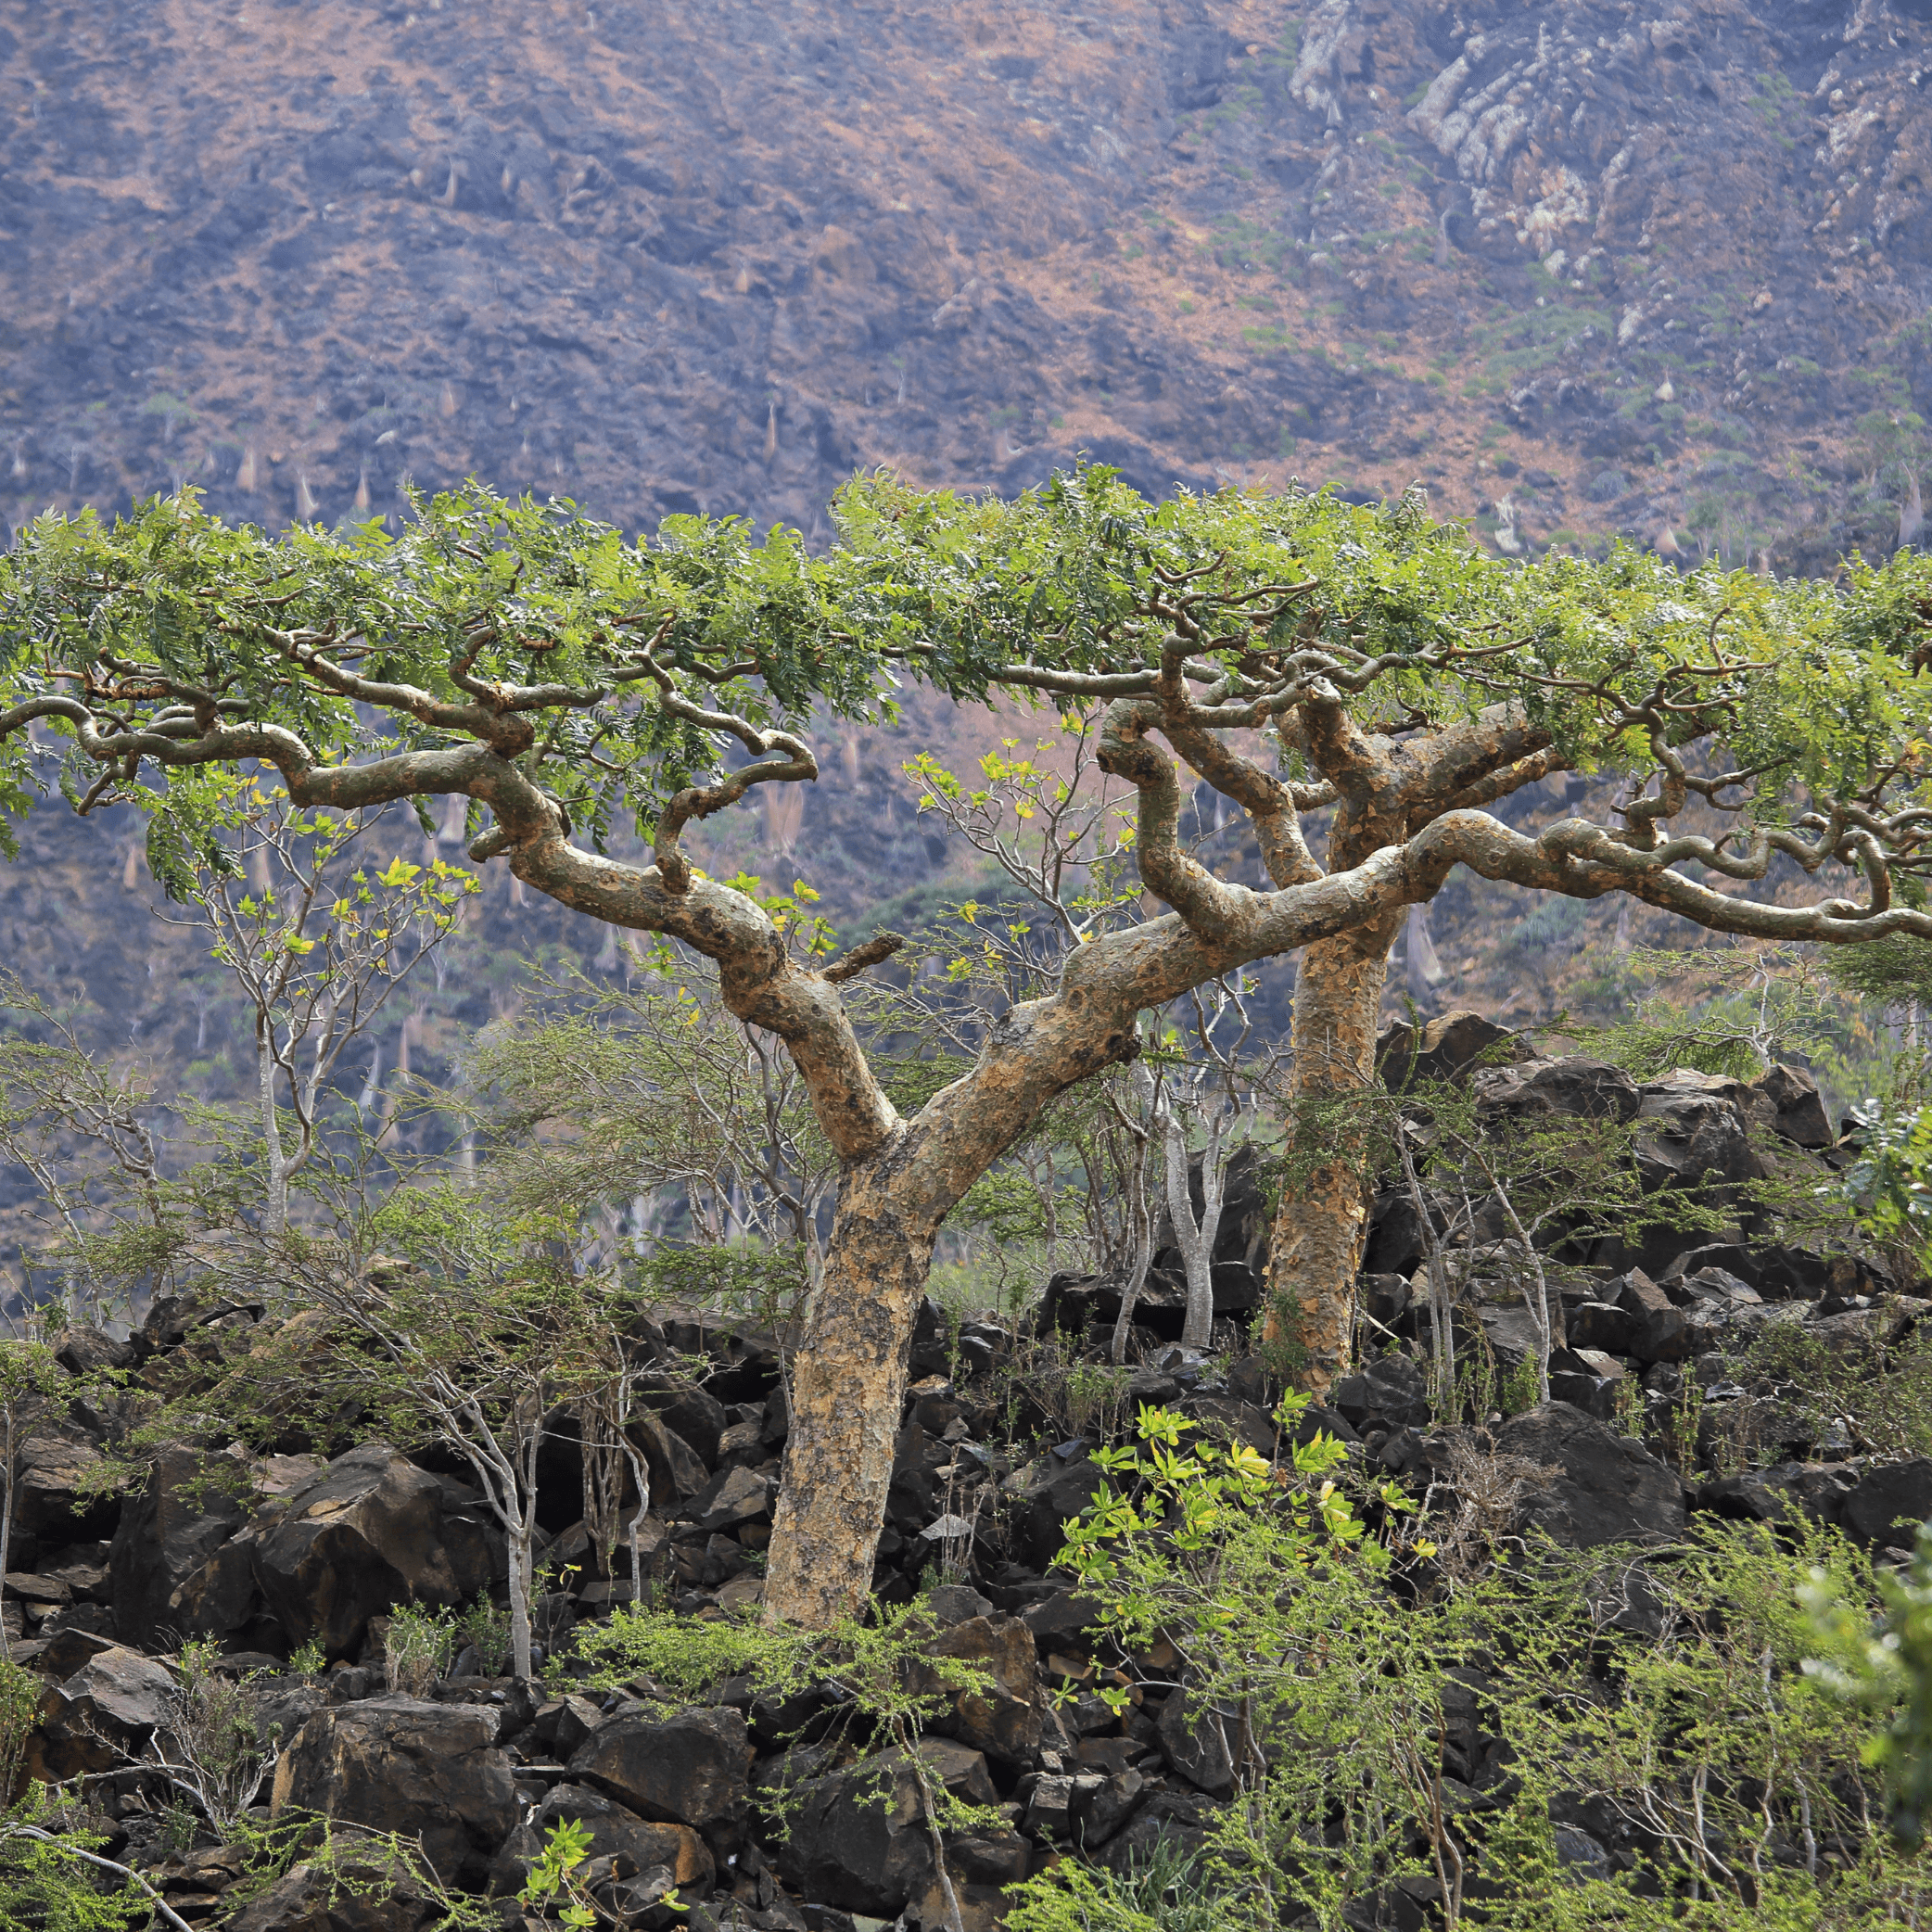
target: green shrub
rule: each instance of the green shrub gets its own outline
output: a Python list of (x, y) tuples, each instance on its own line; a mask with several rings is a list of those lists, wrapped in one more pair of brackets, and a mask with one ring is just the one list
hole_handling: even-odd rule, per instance
[(446, 1675), (451, 1663), (456, 1629), (448, 1608), (431, 1610), (412, 1603), (392, 1608), (384, 1641), (385, 1668), (389, 1690), (409, 1697), (420, 1697), (433, 1682)]

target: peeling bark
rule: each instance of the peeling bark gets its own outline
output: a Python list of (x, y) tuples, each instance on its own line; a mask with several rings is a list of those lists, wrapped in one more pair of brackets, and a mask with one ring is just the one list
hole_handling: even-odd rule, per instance
[[(1292, 1135), (1332, 1134), (1317, 1150), (1291, 1140), (1290, 1157), (1317, 1155), (1302, 1185), (1284, 1187), (1271, 1241), (1265, 1337), (1270, 1342), (1292, 1344), (1300, 1355), (1296, 1377), (1308, 1389), (1325, 1392), (1346, 1369), (1353, 1346), (1354, 1286), (1367, 1232), (1367, 1197), (1357, 1138), (1294, 1121)], [(1296, 1100), (1314, 1100), (1360, 1087), (1373, 1077), (1374, 1047), (1388, 952), (1399, 925), (1400, 914), (1307, 948), (1297, 981), (1293, 1010), (1294, 1065), (1290, 1090)]]
[(905, 1211), (896, 1163), (891, 1153), (872, 1161), (848, 1163), (842, 1172), (838, 1207), (821, 1279), (811, 1298), (805, 1328), (794, 1358), (789, 1431), (765, 1588), (766, 1616), (818, 1628), (862, 1614), (870, 1594), (905, 1389), (910, 1340), (928, 1275), (934, 1231), (911, 1223)]

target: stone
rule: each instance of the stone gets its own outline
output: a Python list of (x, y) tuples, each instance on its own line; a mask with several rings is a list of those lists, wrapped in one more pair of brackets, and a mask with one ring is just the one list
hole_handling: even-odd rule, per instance
[(1646, 1189), (1701, 1187), (1722, 1182), (1742, 1182), (1764, 1178), (1765, 1166), (1749, 1146), (1744, 1116), (1729, 1091), (1738, 1084), (1679, 1069), (1661, 1081), (1646, 1084), (1637, 1113), (1636, 1158), (1639, 1176)]
[(933, 1855), (920, 1781), (903, 1753), (892, 1752), (863, 1760), (845, 1769), (806, 1782), (795, 1791), (789, 1835), (776, 1858), (780, 1875), (802, 1896), (856, 1913), (892, 1919), (934, 1882)]
[(1082, 1512), (1103, 1479), (1101, 1470), (1085, 1456), (1069, 1464), (1057, 1463), (1014, 1496), (1010, 1530), (1016, 1556), (1036, 1572), (1051, 1568), (1064, 1542), (1063, 1522)]
[(1234, 1768), (1227, 1735), (1225, 1716), (1203, 1705), (1194, 1694), (1182, 1690), (1171, 1693), (1163, 1705), (1155, 1722), (1158, 1740), (1169, 1767), (1197, 1787), (1215, 1797), (1225, 1797), (1233, 1790)]
[(1806, 1071), (1778, 1063), (1751, 1085), (1771, 1105), (1774, 1132), (1800, 1148), (1816, 1150), (1831, 1148), (1835, 1139), (1815, 1078)]
[(618, 1716), (605, 1721), (567, 1762), (571, 1779), (596, 1786), (649, 1820), (685, 1824), (701, 1830), (735, 1815), (749, 1798), (746, 1773), (750, 1749), (744, 1716), (733, 1709), (715, 1707), (685, 1711), (665, 1722), (643, 1716)]
[(1411, 1304), (1412, 1291), (1408, 1278), (1399, 1274), (1364, 1273), (1358, 1277), (1356, 1284), (1357, 1306), (1376, 1329), (1392, 1335)]
[(1020, 1619), (1043, 1647), (1063, 1647), (1070, 1640), (1082, 1641), (1099, 1618), (1099, 1607), (1095, 1601), (1061, 1588), (1020, 1611)]
[(1608, 1290), (1604, 1295), (1633, 1318), (1628, 1353), (1645, 1363), (1679, 1362), (1687, 1358), (1690, 1351), (1688, 1326), (1683, 1314), (1660, 1287), (1641, 1271), (1633, 1269), (1614, 1284), (1614, 1294)]
[(1748, 1283), (1721, 1266), (1705, 1266), (1676, 1278), (1675, 1283), (1668, 1277), (1662, 1285), (1668, 1294), (1675, 1285), (1680, 1297), (1679, 1305), (1687, 1308), (1698, 1302), (1715, 1303), (1729, 1307), (1756, 1307), (1763, 1305), (1763, 1298)]
[(1566, 1306), (1564, 1317), (1565, 1337), (1571, 1348), (1599, 1351), (1614, 1355), (1637, 1354), (1633, 1344), (1641, 1324), (1630, 1311), (1608, 1301), (1588, 1301)]
[[(45, 1423), (30, 1433), (19, 1446), (14, 1497), (13, 1534), (26, 1534), (59, 1544), (80, 1539), (92, 1524), (111, 1523), (121, 1506), (116, 1499), (102, 1499), (83, 1493), (83, 1484), (100, 1460), (100, 1450), (93, 1436), (78, 1423)], [(103, 1526), (93, 1531), (95, 1534), (108, 1533)]]
[(660, 1417), (645, 1410), (635, 1416), (629, 1429), (647, 1464), (654, 1497), (675, 1497), (680, 1502), (701, 1493), (711, 1478), (705, 1461), (685, 1439)]
[(591, 1835), (591, 1858), (628, 1855), (639, 1870), (661, 1865), (671, 1871), (673, 1882), (701, 1897), (709, 1892), (715, 1879), (713, 1856), (701, 1835), (689, 1825), (646, 1821), (593, 1788), (572, 1782), (554, 1786), (529, 1821), (540, 1840), (563, 1819), (579, 1820)]
[(1496, 1452), (1555, 1469), (1555, 1475), (1529, 1483), (1514, 1527), (1519, 1535), (1541, 1530), (1564, 1548), (1592, 1548), (1617, 1543), (1654, 1544), (1681, 1535), (1687, 1519), (1682, 1483), (1672, 1472), (1631, 1439), (1616, 1435), (1599, 1420), (1565, 1403), (1552, 1401), (1510, 1419), (1495, 1434)]
[(985, 1754), (960, 1742), (942, 1736), (922, 1737), (917, 1751), (929, 1777), (969, 1804), (993, 1806), (999, 1802), (999, 1794), (992, 1779)]
[(85, 1379), (106, 1372), (121, 1372), (133, 1367), (137, 1353), (129, 1342), (114, 1339), (98, 1328), (86, 1324), (77, 1324), (61, 1328), (49, 1336), (47, 1345), (56, 1362), (75, 1378)]
[(52, 1782), (84, 1773), (108, 1771), (140, 1753), (156, 1730), (168, 1722), (176, 1687), (174, 1675), (163, 1665), (130, 1648), (115, 1646), (98, 1652), (57, 1687), (51, 1687), (42, 1696), (36, 1729), (28, 1741), (27, 1768), (30, 1775)]
[(1037, 1774), (1027, 1796), (1022, 1828), (1026, 1835), (1044, 1840), (1066, 1841), (1083, 1836), (1081, 1831), (1090, 1801), (1104, 1788), (1106, 1780), (1101, 1774), (1086, 1773)]
[(1539, 1354), (1543, 1343), (1537, 1324), (1528, 1310), (1519, 1303), (1481, 1303), (1472, 1310), (1496, 1365), (1506, 1375)]
[(1572, 1116), (1629, 1121), (1638, 1116), (1642, 1097), (1636, 1082), (1621, 1070), (1586, 1056), (1570, 1056), (1560, 1060), (1533, 1061), (1479, 1073), (1471, 1082), (1481, 1112), (1508, 1116)]
[(718, 1398), (701, 1386), (680, 1383), (673, 1386), (647, 1389), (641, 1398), (646, 1409), (657, 1417), (662, 1426), (675, 1432), (706, 1466), (716, 1463), (721, 1435), (731, 1420)]
[(297, 1864), (273, 1886), (222, 1922), (225, 1932), (423, 1932), (445, 1919), (447, 1911), (402, 1862), (351, 1858), (339, 1872), (305, 1862)]
[(1425, 1023), (1418, 1041), (1414, 1024), (1406, 1020), (1392, 1019), (1382, 1025), (1375, 1044), (1378, 1074), (1392, 1090), (1413, 1084), (1457, 1080), (1478, 1067), (1526, 1059), (1529, 1051), (1518, 1036), (1484, 1015), (1470, 1010), (1456, 1010)]
[(996, 1606), (966, 1583), (940, 1584), (928, 1592), (925, 1599), (926, 1608), (934, 1620), (943, 1625), (952, 1625), (996, 1613)]
[(768, 1478), (742, 1466), (724, 1469), (684, 1505), (682, 1514), (705, 1532), (720, 1532), (769, 1514), (774, 1485)]
[[(1362, 1264), (1362, 1272), (1372, 1276), (1393, 1275), (1407, 1282), (1428, 1256), (1422, 1217), (1405, 1187), (1379, 1189), (1371, 1207), (1370, 1226)], [(1448, 1216), (1439, 1201), (1424, 1196), (1434, 1230), (1440, 1234), (1446, 1227)]]
[(496, 1744), (497, 1716), (491, 1708), (432, 1703), (393, 1695), (325, 1708), (308, 1719), (285, 1748), (274, 1775), (272, 1808), (276, 1816), (292, 1808), (420, 1840), (425, 1858), (445, 1884), (475, 1888), (484, 1880), (496, 1849), (519, 1820), (511, 1760)]
[(1932, 1460), (1920, 1458), (1870, 1468), (1845, 1498), (1842, 1516), (1845, 1525), (1870, 1543), (1912, 1548), (1918, 1525), (1932, 1518)]
[(1038, 1705), (1038, 1665), (1035, 1632), (1019, 1617), (990, 1615), (969, 1618), (939, 1633), (923, 1646), (926, 1658), (952, 1659), (976, 1667), (984, 1673), (984, 1688), (947, 1692), (938, 1673), (921, 1662), (909, 1667), (907, 1684), (915, 1696), (947, 1696), (950, 1707), (933, 1721), (931, 1728), (998, 1760), (1017, 1766), (1031, 1761), (1041, 1743), (1041, 1719)]
[(1616, 1414), (1618, 1392), (1615, 1380), (1587, 1373), (1564, 1372), (1552, 1368), (1549, 1378), (1551, 1400), (1577, 1409), (1599, 1421), (1608, 1423)]
[(1100, 1853), (1100, 1862), (1122, 1875), (1145, 1866), (1161, 1848), (1176, 1859), (1191, 1858), (1205, 1850), (1213, 1812), (1211, 1802), (1201, 1796), (1163, 1790), (1147, 1798), (1131, 1822), (1106, 1844)]
[(1137, 1812), (1148, 1790), (1148, 1779), (1132, 1767), (1103, 1773), (1105, 1784), (1088, 1799), (1077, 1835), (1079, 1843), (1087, 1849), (1096, 1849), (1115, 1836)]
[(1333, 1405), (1354, 1429), (1360, 1430), (1372, 1420), (1391, 1429), (1407, 1425), (1425, 1426), (1429, 1418), (1426, 1380), (1421, 1366), (1406, 1355), (1390, 1354), (1374, 1358), (1359, 1374), (1343, 1379), (1334, 1389)]
[(169, 1444), (159, 1451), (143, 1493), (126, 1499), (110, 1548), (109, 1562), (116, 1630), (126, 1644), (159, 1647), (164, 1633), (222, 1636), (245, 1625), (257, 1610), (257, 1592), (246, 1550), (222, 1563), (222, 1553), (248, 1518), (243, 1502), (211, 1484), (220, 1479), (202, 1452), (184, 1444)]
[(269, 1610), (278, 1618), (293, 1646), (315, 1639), (330, 1659), (357, 1657), (362, 1648), (370, 1620), (401, 1602), (447, 1607), (468, 1602), (504, 1571), (502, 1544), (479, 1512), (451, 1511), (439, 1480), (385, 1444), (372, 1443), (349, 1451), (290, 1493), (279, 1510), (259, 1527), (252, 1550), (252, 1570)]

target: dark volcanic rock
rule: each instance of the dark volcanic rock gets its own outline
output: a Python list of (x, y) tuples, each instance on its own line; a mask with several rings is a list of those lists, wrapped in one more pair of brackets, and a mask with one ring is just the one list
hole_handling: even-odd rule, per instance
[(709, 1891), (716, 1873), (712, 1855), (703, 1837), (692, 1826), (644, 1820), (601, 1792), (578, 1783), (555, 1785), (528, 1822), (540, 1842), (556, 1823), (569, 1818), (582, 1823), (591, 1836), (591, 1858), (627, 1855), (642, 1870), (662, 1865), (672, 1872), (674, 1883), (699, 1897)]
[(1531, 1482), (1515, 1527), (1519, 1534), (1541, 1531), (1567, 1548), (1590, 1548), (1619, 1542), (1655, 1543), (1681, 1534), (1687, 1519), (1679, 1478), (1640, 1446), (1567, 1404), (1552, 1402), (1513, 1418), (1495, 1432), (1496, 1451), (1554, 1469), (1554, 1475)]
[(618, 1717), (601, 1725), (569, 1760), (570, 1776), (595, 1785), (647, 1818), (704, 1828), (734, 1814), (747, 1799), (748, 1736), (744, 1717), (734, 1709), (712, 1708), (687, 1711), (664, 1722), (642, 1717)]
[(422, 1932), (447, 1915), (430, 1889), (412, 1875), (405, 1864), (350, 1859), (339, 1871), (307, 1862), (300, 1863), (223, 1922), (224, 1932)]
[[(962, 1621), (939, 1633), (924, 1646), (926, 1657), (959, 1660), (983, 1672), (982, 1687), (950, 1693), (950, 1708), (932, 1727), (962, 1744), (1009, 1764), (1022, 1765), (1033, 1760), (1042, 1738), (1035, 1632), (1017, 1616), (980, 1615)], [(938, 1695), (945, 1689), (936, 1672), (915, 1666), (909, 1685), (917, 1695)]]
[(933, 1875), (933, 1855), (918, 1778), (901, 1754), (889, 1752), (807, 1783), (798, 1790), (789, 1835), (777, 1858), (781, 1874), (807, 1899), (825, 1901), (848, 1911), (891, 1918), (922, 1892)]
[(1426, 1380), (1421, 1366), (1406, 1355), (1390, 1354), (1375, 1358), (1357, 1375), (1343, 1379), (1335, 1388), (1332, 1405), (1356, 1430), (1366, 1426), (1371, 1419), (1392, 1428), (1406, 1425), (1425, 1426), (1429, 1418)]
[(254, 1572), (263, 1596), (295, 1645), (314, 1637), (331, 1658), (352, 1657), (360, 1651), (369, 1620), (402, 1601), (448, 1606), (469, 1600), (502, 1572), (501, 1546), (478, 1515), (445, 1509), (445, 1491), (439, 1480), (384, 1444), (370, 1444), (350, 1451), (289, 1494), (275, 1519), (260, 1529), (253, 1551)]
[(1932, 1518), (1932, 1460), (1919, 1459), (1873, 1468), (1859, 1481), (1843, 1503), (1843, 1520), (1849, 1528), (1873, 1543), (1911, 1548), (1918, 1524)]
[(1083, 1455), (1076, 1460), (1062, 1461), (1056, 1455), (1049, 1455), (1049, 1467), (1037, 1481), (1014, 1497), (1011, 1529), (1016, 1553), (1036, 1571), (1050, 1567), (1064, 1541), (1063, 1523), (1082, 1511), (1099, 1484), (1103, 1472)]
[(495, 1744), (498, 1719), (491, 1709), (426, 1702), (392, 1696), (329, 1708), (310, 1718), (285, 1748), (273, 1779), (273, 1807), (277, 1815), (295, 1808), (420, 1839), (425, 1856), (445, 1883), (477, 1887), (482, 1882), (497, 1848), (517, 1822), (516, 1796), (510, 1760)]
[(175, 1680), (165, 1666), (129, 1648), (112, 1646), (92, 1657), (63, 1683), (43, 1694), (35, 1733), (30, 1737), (27, 1768), (31, 1774), (52, 1782), (86, 1773), (108, 1771), (139, 1753), (151, 1735), (168, 1720)]
[(1162, 1750), (1170, 1767), (1193, 1785), (1213, 1796), (1227, 1797), (1234, 1786), (1234, 1768), (1227, 1734), (1225, 1714), (1204, 1705), (1200, 1698), (1184, 1690), (1169, 1694), (1155, 1722)]
[(116, 1630), (125, 1643), (154, 1647), (165, 1631), (188, 1635), (223, 1635), (245, 1625), (254, 1609), (258, 1594), (246, 1549), (222, 1557), (248, 1516), (243, 1504), (216, 1486), (199, 1452), (177, 1444), (161, 1450), (143, 1493), (125, 1501), (109, 1555)]

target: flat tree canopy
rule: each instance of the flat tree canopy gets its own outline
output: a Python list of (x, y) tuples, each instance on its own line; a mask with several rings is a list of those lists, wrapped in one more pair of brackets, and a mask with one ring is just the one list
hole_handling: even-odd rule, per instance
[[(1137, 1016), (1241, 965), (1298, 948), (1295, 1080), (1313, 1092), (1367, 1078), (1387, 956), (1404, 918), (1461, 864), (1487, 879), (1587, 900), (1621, 891), (1711, 931), (1838, 945), (1932, 934), (1924, 886), (1932, 816), (1926, 661), (1932, 566), (1909, 553), (1831, 584), (1674, 569), (1635, 551), (1511, 566), (1485, 557), (1415, 494), (1374, 509), (1295, 491), (1144, 502), (1104, 469), (1084, 469), (1010, 502), (911, 490), (885, 475), (858, 478), (838, 501), (836, 545), (813, 555), (794, 532), (678, 516), (637, 544), (564, 504), (505, 502), (478, 488), (422, 502), (407, 525), (266, 534), (206, 516), (191, 492), (145, 504), (126, 520), (42, 518), (0, 564), (0, 802), (16, 817), (56, 782), (78, 810), (130, 800), (148, 814), (151, 867), (172, 892), (217, 864), (236, 769), (272, 765), (299, 807), (327, 812), (451, 793), (470, 799), (471, 852), (595, 919), (677, 939), (716, 960), (731, 1011), (785, 1040), (842, 1165), (838, 1214), (798, 1361), (786, 1478), (768, 1571), (769, 1614), (823, 1623), (863, 1600), (882, 1519), (909, 1338), (936, 1230), (965, 1191), (1068, 1086), (1135, 1052)], [(1022, 698), (1099, 717), (1101, 766), (1136, 788), (1139, 878), (1167, 913), (1106, 933), (1058, 960), (1049, 992), (999, 1018), (971, 1073), (903, 1118), (870, 1066), (840, 987), (898, 943), (886, 934), (826, 967), (797, 958), (754, 899), (695, 871), (679, 847), (682, 829), (766, 784), (811, 781), (815, 720), (881, 721), (908, 680), (960, 699)], [(1364, 1216), (1361, 1179), (1341, 1148), (1284, 1204), (1274, 1249), (1271, 1318), (1319, 1387), (1346, 1362)], [(1217, 879), (1182, 847), (1180, 762), (1246, 811), (1270, 887)], [(1614, 808), (1522, 833), (1486, 809), (1530, 782), (1564, 770), (1624, 775)], [(653, 844), (651, 864), (618, 863), (602, 849), (621, 813)]]

